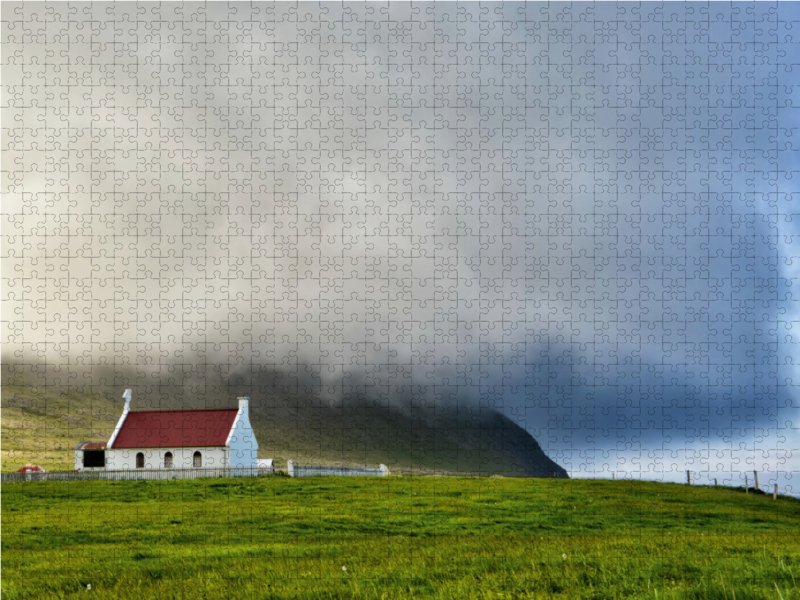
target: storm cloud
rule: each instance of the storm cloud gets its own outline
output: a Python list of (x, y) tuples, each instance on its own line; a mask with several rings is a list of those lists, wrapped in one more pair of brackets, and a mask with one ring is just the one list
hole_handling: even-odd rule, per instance
[(558, 463), (578, 472), (644, 471), (668, 478), (679, 471), (796, 470), (797, 409), (794, 343), (796, 260), (797, 88), (793, 84), (795, 5), (549, 4), (166, 4), (4, 4), (3, 297), (4, 355), (89, 368), (125, 364), (168, 380), (175, 365), (213, 365), (215, 374), (268, 369), (310, 372), (319, 397), (334, 404), (359, 391), (393, 402), (462, 403), (495, 407), (526, 427)]

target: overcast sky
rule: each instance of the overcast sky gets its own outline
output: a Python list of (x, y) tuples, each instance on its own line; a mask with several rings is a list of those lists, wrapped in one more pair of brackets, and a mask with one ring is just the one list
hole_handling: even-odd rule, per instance
[(96, 3), (3, 3), (3, 353), (71, 364), (124, 363), (157, 370), (167, 364), (268, 365), (282, 370), (306, 364), (321, 377), (320, 396), (335, 403), (357, 388), (389, 400), (405, 396), (495, 406), (532, 433), (552, 458), (578, 476), (618, 473), (677, 481), (688, 468), (707, 478), (723, 472), (737, 484), (746, 469), (772, 473), (785, 486), (800, 488), (796, 281), (798, 276), (798, 135), (800, 10), (796, 4), (382, 4)]

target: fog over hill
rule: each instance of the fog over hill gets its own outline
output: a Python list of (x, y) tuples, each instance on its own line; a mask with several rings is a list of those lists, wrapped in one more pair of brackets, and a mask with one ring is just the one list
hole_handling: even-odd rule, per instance
[[(3, 366), (3, 405), (7, 419), (15, 418), (26, 425), (20, 430), (4, 429), (5, 444), (14, 448), (18, 462), (30, 451), (63, 447), (67, 452), (55, 453), (69, 465), (69, 450), (77, 441), (103, 441), (108, 438), (122, 410), (121, 391), (129, 386), (133, 391), (132, 410), (226, 407), (235, 406), (237, 396), (250, 396), (250, 419), (260, 446), (259, 456), (327, 464), (385, 464), (395, 470), (440, 471), (518, 476), (567, 477), (566, 471), (549, 459), (531, 435), (499, 412), (470, 401), (444, 402), (403, 390), (390, 401), (362, 386), (334, 402), (319, 397), (319, 379), (306, 369), (287, 371), (240, 368), (224, 375), (214, 368), (205, 374), (181, 364), (167, 369), (160, 379), (147, 372), (124, 367), (69, 368), (6, 362)], [(35, 432), (49, 426), (51, 436), (37, 440)], [(72, 439), (78, 422), (80, 435), (94, 435), (94, 439)], [(53, 402), (52, 397), (61, 396), (69, 402)], [(16, 442), (24, 434), (27, 444)]]
[[(800, 470), (797, 344), (798, 190), (797, 4), (548, 4), (136, 3), (3, 3), (2, 351), (16, 362), (47, 362), (60, 384), (135, 388), (135, 397), (160, 407), (172, 402), (226, 402), (232, 391), (264, 399), (266, 420), (284, 418), (320, 432), (330, 422), (345, 428), (348, 409), (414, 432), (449, 419), (448, 432), (479, 420), (485, 431), (517, 425), (537, 440), (545, 454), (576, 476), (683, 480), (687, 468), (706, 481), (717, 475), (737, 486), (753, 468), (786, 487)], [(102, 372), (107, 366), (137, 372), (129, 386)], [(90, 369), (88, 377), (67, 374), (66, 367)]]

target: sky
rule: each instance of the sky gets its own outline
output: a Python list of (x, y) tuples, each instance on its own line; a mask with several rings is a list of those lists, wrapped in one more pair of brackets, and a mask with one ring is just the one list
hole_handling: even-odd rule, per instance
[(71, 368), (125, 364), (167, 379), (177, 365), (228, 373), (246, 368), (302, 369), (316, 376), (318, 396), (334, 404), (360, 392), (385, 401), (494, 407), (519, 423), (574, 477), (622, 477), (683, 481), (688, 468), (697, 482), (720, 478), (738, 486), (746, 472), (758, 469), (761, 483), (800, 493), (797, 321), (798, 149), (800, 7), (794, 3), (370, 3), (2, 3), (2, 280), (3, 356)]

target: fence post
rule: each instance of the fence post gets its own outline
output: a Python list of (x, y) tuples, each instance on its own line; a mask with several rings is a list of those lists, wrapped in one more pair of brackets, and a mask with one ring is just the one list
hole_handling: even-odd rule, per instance
[(612, 481), (616, 480), (615, 479), (615, 474), (616, 473), (612, 472)]
[(755, 489), (758, 490), (759, 488), (758, 475), (756, 470), (753, 471), (754, 473)]
[(773, 500), (777, 500), (778, 486), (777, 482), (774, 486)]
[(748, 477), (749, 476), (745, 475), (745, 493), (748, 494)]
[(294, 477), (294, 465), (293, 460), (289, 460), (287, 461), (288, 473), (290, 477)]
[(717, 478), (714, 479), (715, 483), (715, 487), (717, 487)]
[(688, 470), (686, 471), (687, 477), (687, 485), (691, 485), (691, 481), (690, 470)]

